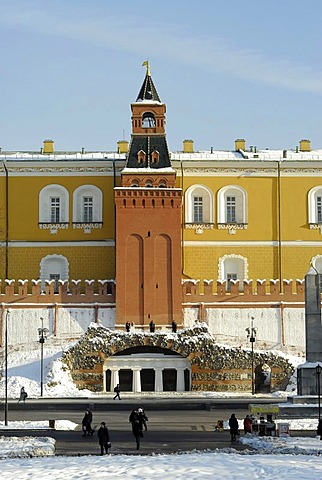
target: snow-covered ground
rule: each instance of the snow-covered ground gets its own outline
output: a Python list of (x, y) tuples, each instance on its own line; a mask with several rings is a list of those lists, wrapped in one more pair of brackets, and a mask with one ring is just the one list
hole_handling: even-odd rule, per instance
[[(239, 452), (231, 448), (222, 451), (192, 452), (184, 454), (143, 456), (137, 455), (122, 455), (71, 457), (54, 457), (55, 442), (52, 438), (4, 437), (0, 437), (0, 479), (14, 477), (20, 480), (37, 478), (46, 479), (96, 479), (109, 478), (164, 479), (171, 478), (192, 480), (209, 478), (220, 479), (226, 477), (233, 479), (285, 479), (290, 477), (294, 480), (305, 479), (322, 479), (322, 443), (318, 438), (296, 437), (285, 438), (271, 437), (242, 436), (240, 441), (255, 450)], [(38, 398), (40, 394), (40, 349), (31, 351), (25, 349), (21, 351), (8, 352), (8, 397), (15, 399), (19, 397), (20, 387), (24, 386), (30, 398)], [(79, 391), (74, 385), (69, 374), (65, 369), (61, 361), (62, 347), (46, 345), (44, 352), (44, 397), (89, 397), (98, 395), (87, 390)], [(291, 431), (295, 429), (316, 430), (316, 419), (289, 420)], [(48, 422), (10, 422), (10, 429), (19, 428), (47, 428)], [(234, 395), (214, 392), (189, 392), (190, 396), (202, 396), (206, 398)], [(287, 392), (277, 392), (272, 395), (281, 398), (295, 393), (293, 378)], [(69, 421), (59, 422), (55, 423), (57, 429), (74, 429), (76, 425)], [(4, 377), (0, 383), (0, 398), (4, 396)], [(4, 429), (4, 422), (0, 422), (0, 429)], [(300, 359), (295, 359), (294, 364), (301, 363)], [(244, 394), (236, 394), (233, 396), (244, 396)]]
[[(39, 479), (62, 479), (66, 480), (114, 478), (131, 479), (169, 479), (174, 477), (178, 480), (185, 479), (193, 480), (230, 478), (231, 479), (269, 479), (316, 480), (322, 478), (322, 442), (316, 438), (280, 438), (274, 437), (268, 438), (247, 436), (240, 438), (242, 442), (256, 449), (259, 453), (246, 451), (239, 453), (230, 448), (225, 451), (203, 452), (195, 452), (171, 455), (155, 455), (147, 456), (121, 455), (70, 457), (47, 457), (54, 453), (54, 440), (47, 438), (21, 438), (11, 437), (11, 439), (0, 438), (0, 445), (1, 457), (6, 459), (0, 460), (0, 478)], [(24, 458), (42, 454), (43, 458)], [(20, 456), (21, 458), (11, 459), (12, 455)]]

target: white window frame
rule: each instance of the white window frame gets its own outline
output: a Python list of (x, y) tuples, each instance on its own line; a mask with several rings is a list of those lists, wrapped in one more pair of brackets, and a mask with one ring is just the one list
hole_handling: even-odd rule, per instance
[(311, 189), (308, 193), (308, 223), (311, 224), (322, 224), (322, 221), (319, 221), (318, 217), (318, 213), (317, 202), (318, 197), (322, 197), (322, 184)]
[(232, 278), (232, 276), (236, 275), (236, 279), (239, 280), (239, 290), (243, 292), (244, 286), (243, 281), (248, 279), (248, 262), (247, 258), (240, 255), (234, 254), (227, 254), (220, 258), (218, 262), (218, 279), (221, 281), (226, 281), (226, 290), (230, 292), (229, 277)]
[[(217, 196), (218, 205), (217, 206), (217, 218), (218, 224), (248, 224), (248, 219), (247, 192), (241, 187), (237, 185), (227, 185), (219, 190)], [(227, 198), (235, 196), (235, 211), (236, 219), (232, 222), (228, 221), (227, 216)]]
[[(82, 185), (76, 189), (73, 193), (73, 223), (91, 223), (102, 222), (102, 201), (103, 195), (101, 190), (97, 186), (93, 185)], [(84, 215), (83, 201), (84, 197), (92, 197), (93, 201), (93, 218), (92, 222), (86, 222)]]
[(65, 281), (69, 279), (69, 263), (66, 257), (59, 255), (55, 254), (53, 255), (48, 255), (42, 258), (40, 264), (40, 278), (43, 292), (45, 289), (46, 280), (50, 282), (50, 274), (55, 275), (60, 274), (60, 280)]
[[(55, 184), (45, 186), (40, 192), (39, 195), (39, 223), (69, 223), (69, 193), (67, 189), (61, 185)], [(51, 198), (60, 198), (60, 222), (51, 222)]]
[[(213, 192), (208, 187), (204, 185), (196, 184), (188, 188), (185, 194), (185, 219), (186, 223), (190, 224), (197, 223), (207, 223), (211, 224), (214, 223), (213, 205), (214, 203), (213, 196)], [(203, 222), (194, 222), (194, 197), (202, 197), (203, 201)]]

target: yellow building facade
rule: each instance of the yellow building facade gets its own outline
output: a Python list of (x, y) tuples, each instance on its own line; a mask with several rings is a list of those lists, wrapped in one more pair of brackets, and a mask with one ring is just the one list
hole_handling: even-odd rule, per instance
[[(322, 150), (312, 150), (309, 140), (300, 140), (297, 150), (263, 150), (247, 146), (246, 140), (238, 138), (230, 151), (212, 149), (208, 151), (195, 151), (193, 140), (183, 140), (183, 150), (170, 152), (171, 167), (176, 175), (176, 188), (182, 189), (181, 240), (182, 279), (214, 280), (224, 283), (228, 292), (232, 283), (238, 281), (242, 290), (244, 281), (256, 283), (257, 279), (278, 280), (282, 289), (283, 279), (303, 279), (310, 265), (322, 272)], [(116, 276), (116, 237), (114, 192), (121, 184), (121, 175), (128, 159), (129, 144), (126, 140), (119, 141), (115, 152), (57, 152), (53, 140), (45, 140), (38, 152), (0, 152), (0, 279), (15, 279), (40, 280), (44, 288), (46, 281), (53, 281), (57, 290), (60, 281), (83, 280), (114, 280)], [(143, 121), (148, 115), (142, 108)]]

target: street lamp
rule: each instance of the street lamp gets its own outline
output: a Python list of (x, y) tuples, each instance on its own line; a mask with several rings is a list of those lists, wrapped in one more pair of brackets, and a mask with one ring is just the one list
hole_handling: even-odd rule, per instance
[(9, 425), (8, 424), (8, 323), (9, 311), (7, 308), (5, 318), (5, 413), (5, 426)]
[(41, 316), (40, 320), (42, 325), (41, 328), (38, 328), (39, 342), (41, 346), (41, 364), (40, 383), (40, 388), (41, 392), (40, 394), (42, 398), (43, 394), (43, 349), (45, 340), (49, 331), (46, 327), (44, 329), (43, 324), (43, 319)]
[(252, 380), (252, 395), (256, 394), (255, 393), (254, 374), (254, 343), (256, 338), (256, 334), (257, 332), (255, 327), (254, 329), (254, 317), (251, 317), (251, 327), (246, 328), (247, 336), (247, 337), (251, 343), (251, 354), (252, 372), (251, 376)]
[(321, 405), (320, 401), (321, 397), (320, 392), (320, 377), (322, 370), (322, 366), (319, 364), (317, 364), (316, 367), (317, 382), (318, 400), (318, 418), (320, 423), (321, 417)]

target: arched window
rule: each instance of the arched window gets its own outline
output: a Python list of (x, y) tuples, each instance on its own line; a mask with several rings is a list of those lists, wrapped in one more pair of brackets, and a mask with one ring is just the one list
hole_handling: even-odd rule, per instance
[(151, 154), (151, 163), (154, 164), (158, 163), (159, 161), (160, 154), (159, 153), (157, 150), (154, 150)]
[(102, 191), (97, 187), (93, 185), (84, 185), (79, 187), (74, 191), (73, 196), (73, 222), (85, 223), (102, 222)]
[(185, 196), (186, 202), (185, 209), (186, 219), (186, 223), (195, 223), (199, 224), (206, 223), (213, 223), (213, 196), (212, 192), (208, 187), (201, 185), (193, 185), (187, 189)]
[(146, 155), (144, 151), (142, 150), (141, 150), (137, 153), (138, 163), (141, 164), (145, 163), (146, 159)]
[(317, 270), (319, 274), (322, 274), (322, 255), (316, 255), (316, 256), (312, 258), (311, 263), (316, 270)]
[(225, 255), (219, 259), (218, 272), (218, 278), (222, 281), (226, 281), (226, 290), (230, 292), (230, 285), (231, 281), (239, 280), (239, 290), (242, 291), (243, 289), (243, 280), (248, 280), (248, 262), (246, 258), (239, 255), (231, 254), (229, 255)]
[(69, 265), (67, 260), (65, 256), (59, 255), (49, 255), (41, 259), (40, 266), (40, 277), (42, 285), (42, 289), (45, 290), (45, 284), (46, 280), (54, 281), (54, 290), (57, 294), (59, 290), (59, 280), (68, 280), (69, 272)]
[(309, 191), (308, 196), (308, 214), (309, 224), (322, 224), (322, 186), (316, 186)]
[(145, 112), (142, 117), (142, 128), (154, 128), (155, 126), (155, 118), (153, 113), (151, 112)]
[(41, 190), (39, 196), (39, 223), (49, 223), (53, 224), (64, 223), (68, 223), (69, 219), (69, 195), (68, 191), (65, 187), (55, 184), (51, 184), (53, 185), (48, 185)]
[(247, 224), (247, 193), (242, 187), (234, 185), (230, 185), (224, 187), (219, 190), (218, 195), (218, 224)]

